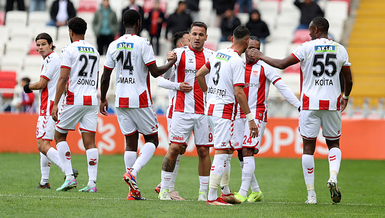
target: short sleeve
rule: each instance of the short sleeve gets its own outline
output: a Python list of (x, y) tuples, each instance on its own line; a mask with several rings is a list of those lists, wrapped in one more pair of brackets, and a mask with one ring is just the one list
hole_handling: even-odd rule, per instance
[(61, 67), (65, 67), (71, 69), (72, 63), (71, 56), (70, 47), (68, 47), (62, 51), (61, 63)]
[(305, 59), (306, 55), (306, 47), (307, 47), (305, 43), (302, 44), (298, 47), (296, 49), (292, 54), (294, 57), (295, 59), (296, 57), (297, 61), (303, 61)]
[(342, 67), (349, 67), (351, 66), (351, 62), (350, 64), (348, 54), (346, 50), (343, 46), (339, 46), (341, 47), (341, 55)]
[(154, 52), (152, 47), (150, 43), (146, 38), (141, 44), (142, 44), (142, 55), (144, 63), (148, 66), (149, 63), (155, 62)]
[(266, 77), (270, 82), (274, 84), (274, 83), (280, 79), (281, 79), (281, 78), (275, 68), (272, 67), (266, 64), (263, 64), (262, 66), (264, 69), (264, 73)]
[(240, 85), (244, 86), (245, 80), (245, 64), (241, 58), (237, 58), (232, 62), (231, 66), (233, 74), (233, 85)]
[(46, 78), (48, 81), (52, 79), (55, 74), (60, 72), (60, 63), (61, 65), (59, 58), (52, 58), (44, 67), (42, 71), (40, 76)]
[(112, 56), (114, 49), (115, 43), (111, 43), (108, 48), (106, 55), (104, 66), (105, 68), (113, 70), (111, 69), (115, 68), (115, 66), (116, 62), (113, 59), (113, 54)]

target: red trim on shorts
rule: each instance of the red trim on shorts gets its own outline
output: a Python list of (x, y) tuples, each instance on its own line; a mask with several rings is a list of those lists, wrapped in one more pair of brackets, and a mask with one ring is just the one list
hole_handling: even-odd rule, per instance
[[(157, 132), (146, 135), (147, 136), (155, 135), (159, 132), (157, 130)], [(141, 133), (144, 135), (146, 134)]]
[(148, 66), (156, 63), (155, 59), (154, 61), (150, 62), (144, 65)]
[[(69, 131), (74, 131), (76, 129), (65, 129), (60, 127), (56, 125), (56, 127), (62, 130)], [(59, 122), (59, 121), (58, 120), (58, 122)]]
[(105, 69), (109, 70), (113, 70), (113, 68), (111, 68), (104, 66)]
[(132, 133), (124, 135), (126, 136), (130, 136), (138, 132), (139, 131), (135, 131)]
[(333, 139), (331, 140), (335, 139), (335, 140), (339, 139), (341, 135), (333, 137), (329, 136), (323, 136), (328, 139)]
[(342, 66), (342, 68), (350, 68), (350, 66)]
[(221, 149), (213, 148), (216, 150), (235, 150), (232, 148), (225, 148)]
[(319, 100), (319, 110), (329, 110), (329, 100)]
[(46, 139), (41, 139), (44, 141), (52, 141), (54, 140)]
[(49, 81), (51, 80), (47, 77), (43, 75), (42, 75), (39, 77), (46, 79), (48, 81)]
[(43, 136), (42, 136), (36, 139), (41, 139), (45, 136), (46, 132), (44, 132)]
[(96, 133), (96, 131), (87, 130), (82, 128), (79, 128), (79, 130), (86, 131), (87, 132)]
[(200, 145), (196, 144), (196, 147), (211, 147), (214, 145), (212, 144)]
[(179, 142), (171, 141), (170, 142), (170, 143), (182, 145), (186, 145), (186, 143)]
[(313, 138), (309, 138), (301, 134), (302, 137), (307, 140), (316, 140), (317, 137)]
[(70, 67), (62, 65), (61, 68), (63, 68), (72, 69)]
[(291, 54), (299, 63), (300, 61), (292, 52)]
[(83, 96), (83, 105), (92, 105), (92, 97), (90, 96)]

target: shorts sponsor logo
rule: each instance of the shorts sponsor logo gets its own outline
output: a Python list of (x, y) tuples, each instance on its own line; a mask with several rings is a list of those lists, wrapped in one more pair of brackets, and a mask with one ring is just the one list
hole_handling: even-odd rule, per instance
[(134, 44), (132, 43), (120, 42), (122, 43), (118, 43), (117, 46), (117, 50), (123, 50), (121, 49), (129, 50), (133, 50)]
[(178, 136), (174, 136), (173, 135), (172, 140), (183, 141), (184, 139), (184, 137)]

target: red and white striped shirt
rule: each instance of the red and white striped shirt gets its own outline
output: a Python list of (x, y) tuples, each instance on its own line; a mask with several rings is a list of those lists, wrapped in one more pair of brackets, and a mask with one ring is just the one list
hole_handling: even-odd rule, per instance
[(195, 77), (197, 72), (208, 60), (210, 56), (214, 53), (212, 50), (205, 48), (201, 51), (196, 51), (189, 45), (184, 47), (174, 49), (177, 55), (177, 60), (172, 69), (171, 77), (175, 74), (175, 79), (174, 81), (178, 83), (185, 82), (189, 83), (193, 87), (192, 91), (188, 92), (176, 91), (175, 97), (173, 99), (174, 111), (179, 112), (200, 114), (204, 114), (204, 95)]
[(340, 75), (341, 69), (345, 67), (350, 67), (351, 64), (348, 59), (348, 55), (346, 49), (340, 44), (329, 39), (323, 38), (320, 38), (303, 43), (292, 54), (301, 64), (301, 110), (340, 110), (340, 100), (341, 94)]
[(61, 67), (70, 69), (69, 77), (67, 83), (67, 88), (66, 99), (65, 104), (70, 105), (98, 105), (99, 103), (97, 96), (97, 89), (99, 69), (99, 64), (100, 56), (97, 50), (94, 46), (83, 40), (79, 40), (73, 42), (63, 49), (61, 59), (62, 57)]
[(104, 67), (111, 70), (116, 67), (117, 72), (116, 75), (116, 85), (115, 98), (116, 96), (115, 106), (122, 108), (144, 108), (152, 105), (150, 86), (150, 75), (147, 66), (155, 63), (155, 59), (153, 49), (148, 40), (142, 37), (135, 35), (125, 34), (110, 44), (107, 53)]
[(57, 82), (60, 75), (60, 71), (61, 61), (57, 53), (53, 51), (48, 55), (45, 57), (40, 76), (44, 78), (48, 81), (47, 85), (44, 89), (40, 90), (39, 115), (40, 116), (51, 116), (52, 108), (54, 101), (56, 92)]

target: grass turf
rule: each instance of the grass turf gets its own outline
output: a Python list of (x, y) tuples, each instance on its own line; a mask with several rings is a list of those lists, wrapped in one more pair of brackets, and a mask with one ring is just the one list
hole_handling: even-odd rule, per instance
[[(385, 173), (385, 161), (342, 160), (341, 169), (338, 179), (342, 194), (342, 202), (336, 205), (332, 203), (326, 184), (328, 177), (328, 160), (315, 160), (315, 187), (318, 205), (307, 205), (303, 203), (306, 199), (307, 194), (302, 172), (301, 159), (274, 159), (260, 158), (256, 159), (256, 176), (262, 191), (265, 197), (263, 202), (253, 203), (243, 203), (239, 205), (227, 206), (211, 206), (197, 201), (199, 184), (197, 168), (198, 164), (198, 158), (192, 157), (182, 157), (175, 188), (186, 201), (159, 201), (154, 189), (160, 181), (161, 164), (163, 157), (155, 156), (140, 172), (137, 179), (140, 190), (147, 201), (126, 201), (128, 187), (122, 179), (124, 168), (123, 155), (100, 155), (97, 186), (98, 193), (79, 193), (79, 189), (85, 187), (88, 181), (86, 155), (72, 155), (72, 161), (73, 167), (79, 170), (78, 185), (77, 189), (64, 192), (55, 191), (63, 182), (63, 174), (57, 167), (52, 164), (50, 178), (51, 190), (36, 189), (41, 177), (39, 163), (39, 154), (21, 154), (1, 153), (0, 158), (0, 217), (151, 217), (353, 217), (379, 217), (384, 216), (385, 208)], [(237, 158), (233, 158), (231, 163), (232, 167), (230, 187), (233, 192), (238, 192), (241, 182), (241, 172)]]

